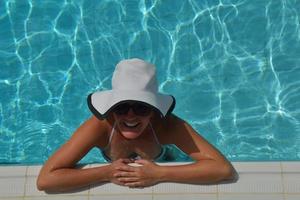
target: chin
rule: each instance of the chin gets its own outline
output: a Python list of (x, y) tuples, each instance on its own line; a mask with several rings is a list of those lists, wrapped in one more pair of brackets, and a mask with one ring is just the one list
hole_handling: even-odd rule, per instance
[(121, 131), (121, 132), (124, 138), (125, 137), (127, 139), (134, 139), (138, 138), (141, 134), (140, 132), (124, 131)]

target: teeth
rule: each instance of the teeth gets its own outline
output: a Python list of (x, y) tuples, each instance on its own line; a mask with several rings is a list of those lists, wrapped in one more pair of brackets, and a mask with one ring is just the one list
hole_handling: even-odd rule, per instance
[(138, 122), (134, 123), (124, 122), (125, 125), (129, 127), (134, 127), (138, 125)]

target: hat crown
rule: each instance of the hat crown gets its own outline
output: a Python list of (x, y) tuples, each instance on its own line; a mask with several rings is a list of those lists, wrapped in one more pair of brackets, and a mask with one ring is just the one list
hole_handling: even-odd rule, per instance
[(156, 79), (156, 73), (155, 66), (151, 64), (140, 59), (134, 58), (135, 59), (124, 60), (118, 63), (113, 74), (112, 81), (112, 90), (102, 91), (97, 92), (93, 93), (88, 96), (88, 104), (91, 111), (100, 119), (106, 118), (116, 105), (125, 101), (138, 101), (143, 102), (147, 104), (157, 111), (163, 116), (165, 116), (173, 110), (175, 105), (175, 100), (173, 96), (163, 94), (158, 91), (158, 85)]
[(135, 58), (133, 59), (124, 60), (118, 63), (114, 72), (112, 80), (112, 88), (115, 90), (135, 90), (142, 91), (157, 92), (157, 88), (156, 73), (154, 65), (151, 64), (144, 61), (140, 59)]

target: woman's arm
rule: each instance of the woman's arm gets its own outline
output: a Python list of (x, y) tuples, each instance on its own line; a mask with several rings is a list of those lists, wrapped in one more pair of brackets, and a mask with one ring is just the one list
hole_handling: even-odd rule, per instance
[(161, 166), (158, 175), (158, 182), (177, 182), (181, 183), (202, 184), (216, 183), (224, 180), (230, 180), (234, 179), (234, 169), (226, 164), (222, 163), (218, 163), (213, 160), (203, 160), (201, 161), (197, 161), (194, 163), (184, 165), (174, 166)]
[[(39, 190), (52, 191), (63, 191), (80, 188), (92, 184), (109, 181), (113, 181), (112, 176), (115, 166), (121, 166), (127, 161), (123, 160), (119, 160), (112, 165), (103, 166), (94, 168), (84, 169), (76, 169), (75, 167), (76, 163), (90, 151), (94, 146), (104, 145), (107, 141), (105, 136), (107, 131), (107, 122), (99, 120), (93, 116), (81, 125), (75, 132), (69, 141), (68, 141), (56, 152), (49, 159), (42, 168), (37, 179), (37, 187)], [(115, 183), (119, 183), (115, 181)]]
[(214, 147), (210, 144), (199, 134), (186, 122), (176, 116), (172, 116), (171, 123), (169, 123), (172, 127), (173, 132), (169, 132), (173, 135), (172, 140), (172, 144), (173, 143), (192, 158), (196, 161), (190, 164), (178, 166), (161, 166), (160, 169), (161, 172), (159, 177), (160, 181), (182, 182), (185, 183), (212, 183), (235, 178), (236, 173), (235, 170), (229, 161)]

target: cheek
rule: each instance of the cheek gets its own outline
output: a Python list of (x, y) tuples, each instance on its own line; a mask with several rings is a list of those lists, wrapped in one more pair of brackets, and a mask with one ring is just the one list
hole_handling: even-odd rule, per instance
[(115, 114), (114, 113), (113, 117), (116, 123), (118, 124), (122, 121), (122, 117)]
[(114, 113), (112, 113), (113, 118), (114, 118), (117, 122), (119, 118), (118, 115), (117, 115)]
[(144, 129), (148, 126), (150, 122), (150, 118), (146, 118), (142, 120), (143, 125), (143, 129)]

